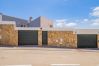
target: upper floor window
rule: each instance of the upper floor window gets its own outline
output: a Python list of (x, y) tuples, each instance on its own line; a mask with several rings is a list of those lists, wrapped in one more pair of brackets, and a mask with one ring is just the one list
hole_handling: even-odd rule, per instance
[(23, 27), (23, 25), (20, 26)]
[(50, 27), (53, 27), (53, 25), (50, 25)]
[(21, 25), (21, 27), (27, 27), (25, 25)]

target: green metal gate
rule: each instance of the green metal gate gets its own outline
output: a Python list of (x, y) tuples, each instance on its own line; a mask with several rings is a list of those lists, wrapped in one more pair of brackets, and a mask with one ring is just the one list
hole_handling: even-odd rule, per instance
[(19, 30), (18, 33), (18, 41), (19, 45), (38, 45), (38, 31), (28, 30)]
[(47, 45), (48, 43), (48, 32), (46, 31), (42, 31), (42, 43), (43, 45)]
[(97, 48), (97, 35), (93, 34), (79, 34), (78, 36), (77, 34), (78, 47), (79, 48)]

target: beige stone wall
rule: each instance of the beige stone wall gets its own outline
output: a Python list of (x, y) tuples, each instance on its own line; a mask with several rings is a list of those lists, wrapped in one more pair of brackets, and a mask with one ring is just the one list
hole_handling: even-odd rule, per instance
[(77, 35), (75, 34), (71, 31), (48, 31), (48, 46), (52, 46), (63, 47), (73, 48), (77, 48)]
[(0, 45), (7, 46), (18, 46), (18, 31), (14, 29), (14, 25), (10, 24), (9, 25), (7, 24), (0, 24), (0, 33), (1, 37), (0, 41)]
[(99, 33), (97, 36), (97, 48), (99, 48)]
[(38, 33), (38, 46), (41, 47), (42, 45), (42, 30), (39, 30)]

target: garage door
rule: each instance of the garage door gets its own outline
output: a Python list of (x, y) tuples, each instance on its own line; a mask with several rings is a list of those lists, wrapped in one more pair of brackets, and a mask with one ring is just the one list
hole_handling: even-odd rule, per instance
[(26, 30), (21, 30), (19, 31), (18, 32), (18, 39), (19, 43), (18, 41), (19, 45), (38, 45), (38, 31), (34, 31)]
[(48, 43), (48, 33), (47, 35), (48, 32), (47, 31), (43, 31), (42, 34), (42, 45), (47, 45)]
[(92, 33), (92, 35), (88, 34), (79, 34), (81, 35), (77, 35), (77, 40), (78, 38), (77, 42), (78, 40), (78, 48), (96, 48), (97, 46), (97, 35), (93, 35)]

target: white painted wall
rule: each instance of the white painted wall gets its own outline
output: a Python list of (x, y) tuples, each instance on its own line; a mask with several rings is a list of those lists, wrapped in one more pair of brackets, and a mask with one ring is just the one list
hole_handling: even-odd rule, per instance
[(99, 29), (77, 29), (75, 30), (76, 34), (99, 34)]
[(41, 26), (40, 24), (41, 27), (50, 28), (51, 24), (53, 27), (53, 21), (41, 16), (41, 21), (40, 19)]
[(49, 25), (53, 25), (53, 21), (50, 20), (44, 17), (41, 16), (35, 19), (31, 22), (29, 23), (29, 27), (38, 27), (47, 28), (51, 26)]

